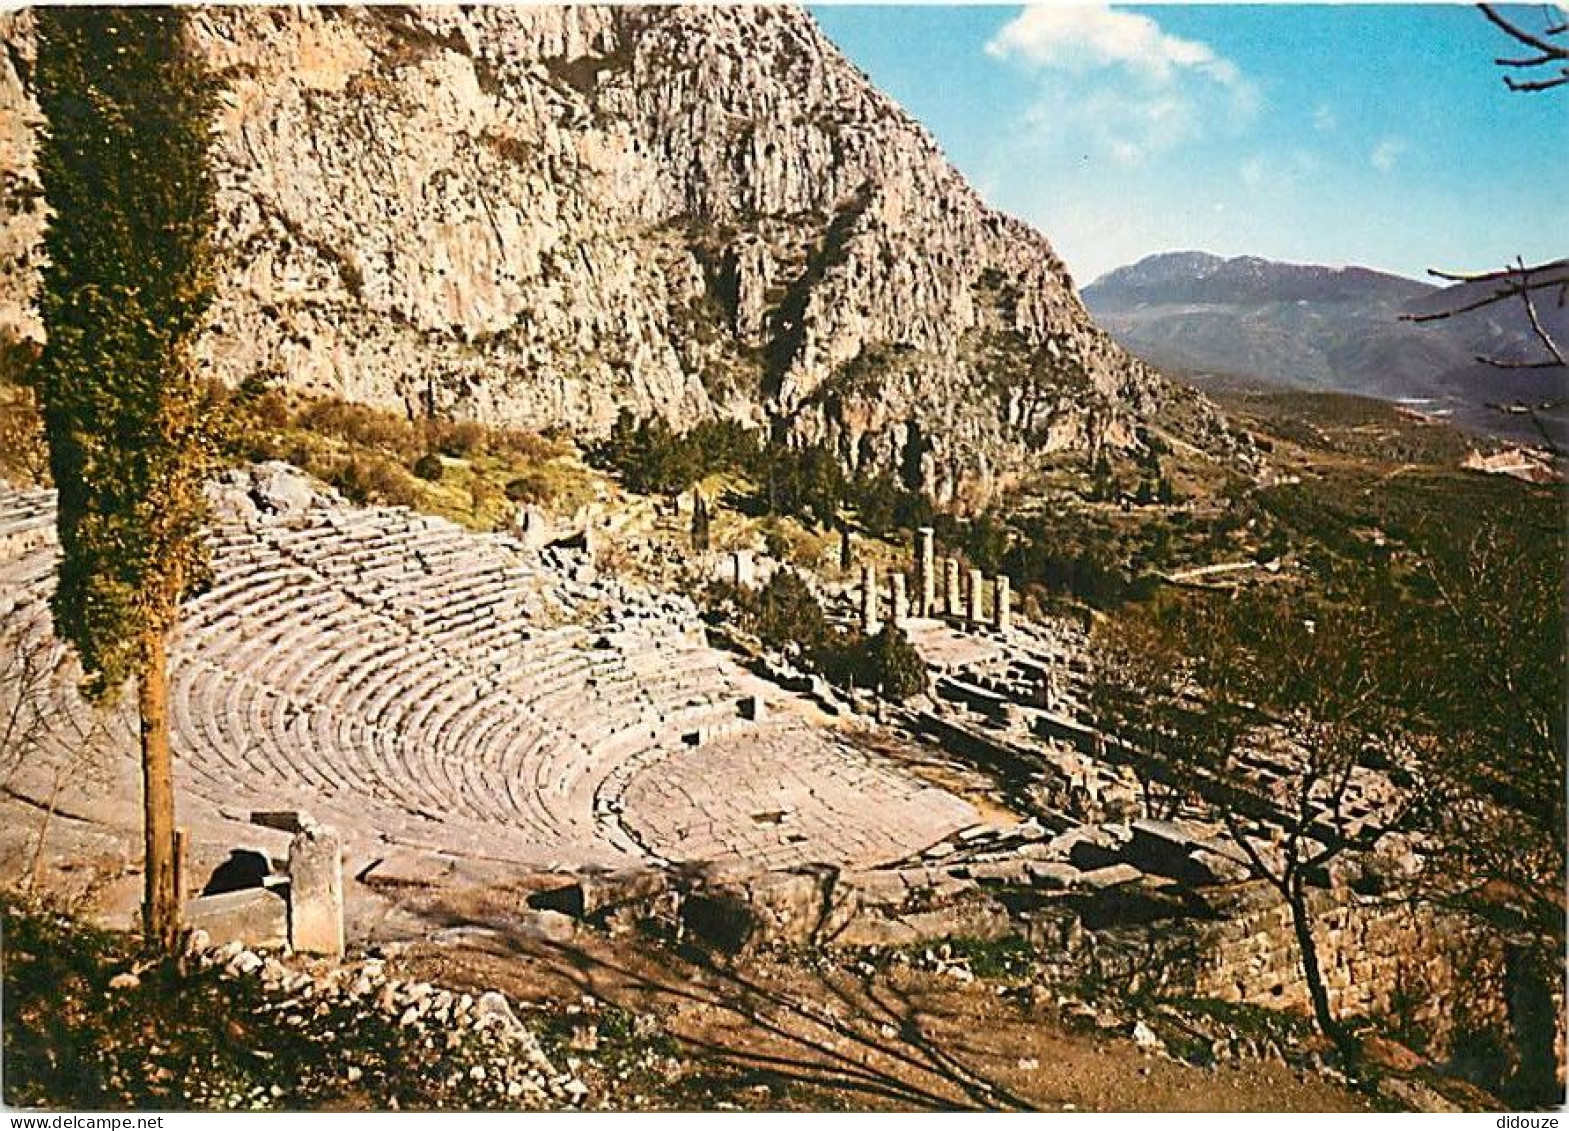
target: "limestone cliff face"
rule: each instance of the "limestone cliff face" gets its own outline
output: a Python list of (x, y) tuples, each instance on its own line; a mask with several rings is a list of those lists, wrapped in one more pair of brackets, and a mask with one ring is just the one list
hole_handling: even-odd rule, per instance
[[(227, 382), (261, 373), (297, 387), (415, 412), (436, 411), (515, 425), (603, 431), (623, 405), (685, 422), (722, 412), (834, 443), (848, 462), (890, 465), (918, 441), (926, 485), (945, 498), (1025, 466), (1032, 451), (1134, 442), (1136, 424), (1187, 398), (1116, 348), (1091, 322), (1045, 238), (984, 205), (926, 133), (845, 60), (802, 11), (779, 8), (481, 8), (471, 9), (206, 9), (195, 12), (193, 35), (225, 87), (215, 146), (225, 277), (203, 354)], [(31, 16), (0, 14), (0, 214), (0, 324), (31, 330), (42, 208), (31, 167), (38, 112), (30, 94)], [(1204, 407), (1181, 415), (1216, 428)]]

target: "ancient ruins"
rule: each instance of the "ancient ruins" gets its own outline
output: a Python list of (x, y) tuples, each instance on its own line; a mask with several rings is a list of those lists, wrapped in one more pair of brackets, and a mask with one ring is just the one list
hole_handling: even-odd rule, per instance
[[(946, 937), (1022, 933), (1071, 969), (1276, 1007), (1305, 1001), (1288, 915), (1215, 826), (1143, 819), (1135, 754), (1093, 729), (1084, 704), (1085, 638), (1073, 625), (1016, 617), (1008, 583), (939, 555), (931, 529), (917, 531), (906, 570), (863, 563), (845, 588), (824, 587), (832, 618), (870, 633), (891, 620), (916, 644), (933, 676), (932, 694), (907, 709), (712, 645), (692, 599), (626, 582), (597, 566), (591, 550), (507, 534), (481, 535), (400, 508), (353, 508), (283, 464), (230, 473), (216, 495), (215, 584), (189, 603), (171, 673), (181, 824), (188, 832), (190, 893), (225, 859), (248, 851), (263, 863), (242, 890), (209, 887), (189, 908), (210, 936), (338, 954), (372, 891), (532, 876), (535, 907), (605, 921), (621, 908), (661, 900), (692, 930), (733, 949), (776, 940), (846, 945), (893, 945)], [(1435, 957), (1443, 934), (1353, 891), (1357, 864), (1326, 878), (1324, 963), (1336, 1009), (1387, 1009), (1413, 964)], [(87, 712), (49, 627), (46, 601), (55, 560), (52, 495), (8, 488), (0, 499), (0, 604), (55, 660), (44, 716), (59, 723)], [(136, 821), (134, 717), (126, 704), (106, 737), (107, 771), (70, 781), (59, 807), (78, 821), (130, 836)], [(1387, 782), (1362, 769), (1350, 786), (1351, 833), (1376, 844)], [(780, 566), (741, 552), (717, 555), (711, 573), (746, 586)], [(994, 784), (982, 798), (930, 773), (932, 761), (982, 770)], [(47, 758), (15, 774), (12, 789), (41, 803), (52, 780)], [(1249, 819), (1268, 823), (1273, 765), (1261, 758)]]

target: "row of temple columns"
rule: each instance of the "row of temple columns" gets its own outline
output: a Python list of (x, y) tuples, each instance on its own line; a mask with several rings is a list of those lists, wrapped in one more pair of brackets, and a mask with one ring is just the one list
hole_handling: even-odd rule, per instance
[[(968, 569), (967, 588), (961, 593), (961, 568), (955, 558), (943, 559), (942, 601), (939, 606), (933, 529), (924, 526), (915, 532), (915, 607), (911, 609), (904, 571), (895, 571), (889, 578), (889, 597), (891, 620), (898, 626), (912, 617), (947, 617), (967, 620), (974, 624), (987, 624), (1001, 633), (1011, 631), (1011, 590), (1009, 578), (1001, 573), (992, 579), (992, 598), (989, 616), (984, 601), (984, 577), (980, 569)], [(881, 615), (876, 564), (865, 563), (861, 571), (861, 626), (864, 633), (873, 634), (881, 628)]]

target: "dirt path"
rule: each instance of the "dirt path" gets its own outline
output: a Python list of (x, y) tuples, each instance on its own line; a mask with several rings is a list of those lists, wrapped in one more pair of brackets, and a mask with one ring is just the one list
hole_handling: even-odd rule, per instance
[(657, 1018), (680, 1052), (651, 1078), (603, 1093), (606, 1106), (939, 1110), (1367, 1110), (1363, 1096), (1278, 1064), (1257, 1063), (1202, 1069), (1146, 1053), (1127, 1038), (1075, 1031), (1044, 1009), (986, 982), (959, 983), (948, 975), (902, 966), (832, 965), (810, 957), (764, 957), (731, 966), (696, 954), (675, 955), (662, 946), (582, 934), (563, 944), (496, 935), (411, 949), (402, 960), (424, 979), (500, 990), (547, 1010), (569, 1000), (593, 1011), (601, 1003)]

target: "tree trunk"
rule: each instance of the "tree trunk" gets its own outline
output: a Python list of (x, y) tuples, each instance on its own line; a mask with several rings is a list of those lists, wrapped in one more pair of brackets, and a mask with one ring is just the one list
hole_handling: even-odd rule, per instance
[(178, 940), (181, 912), (176, 885), (175, 848), (175, 812), (171, 748), (169, 742), (166, 640), (163, 632), (150, 632), (144, 642), (139, 687), (140, 732), (144, 791), (145, 874), (144, 926), (148, 942), (165, 950), (173, 950)]
[(1351, 1061), (1354, 1050), (1345, 1029), (1337, 1022), (1331, 1009), (1321, 971), (1316, 943), (1300, 874), (1293, 874), (1288, 880), (1285, 893), (1300, 954), (1302, 969), (1308, 988), (1316, 1022), (1320, 1030), (1335, 1046), (1347, 1064)]
[(42, 855), (64, 781), (63, 769), (57, 766), (51, 787), (49, 799), (39, 826), (37, 837), (31, 857), (28, 870), (28, 891), (35, 895), (40, 889), (40, 875)]

